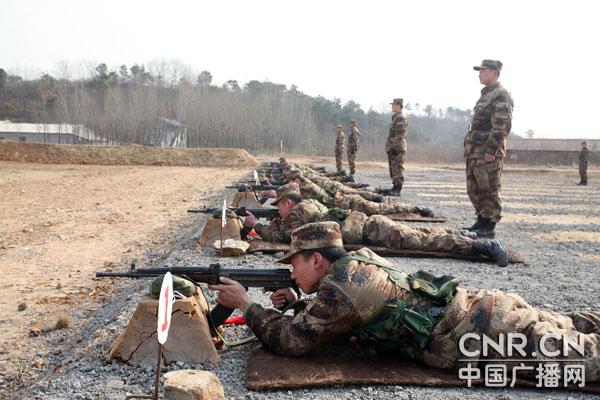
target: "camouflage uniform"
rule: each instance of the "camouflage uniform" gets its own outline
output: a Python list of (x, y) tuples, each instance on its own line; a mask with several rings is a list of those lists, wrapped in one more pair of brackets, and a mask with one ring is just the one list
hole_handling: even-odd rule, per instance
[(337, 172), (341, 172), (343, 168), (342, 164), (342, 160), (344, 149), (344, 143), (345, 135), (343, 131), (341, 126), (338, 126), (337, 129), (336, 143), (335, 148), (336, 168)]
[(327, 208), (315, 200), (304, 200), (295, 206), (294, 206), (287, 217), (271, 224), (257, 224), (254, 228), (257, 234), (264, 240), (272, 242), (289, 243), (291, 238), (291, 233), (296, 229), (307, 223), (322, 221), (323, 215), (327, 214)]
[(442, 252), (466, 256), (472, 255), (474, 239), (459, 234), (452, 229), (412, 227), (396, 222), (382, 215), (376, 215), (368, 216), (364, 213), (354, 211), (340, 224), (344, 243), (361, 244), (368, 244), (401, 250), (417, 250), (431, 252)]
[(355, 161), (356, 155), (359, 149), (359, 140), (360, 134), (356, 126), (353, 126), (349, 134), (348, 139), (347, 155), (350, 173), (351, 175), (355, 175)]
[[(484, 87), (481, 91), (481, 96), (475, 107), (469, 131), (464, 139), (464, 154), (466, 161), (467, 191), (470, 199), (478, 215), (495, 223), (501, 219), (502, 204), (500, 197), (500, 193), (502, 178), (503, 158), (505, 157), (506, 140), (511, 128), (513, 101), (510, 93), (499, 83)], [(496, 157), (495, 161), (488, 162), (484, 160), (485, 153)]]
[[(362, 249), (356, 252), (351, 252), (334, 262), (322, 278), (314, 298), (305, 302), (305, 308), (297, 307), (294, 317), (252, 303), (244, 313), (248, 326), (265, 346), (277, 353), (287, 356), (301, 356), (317, 346), (338, 337), (353, 336), (360, 345), (372, 348), (385, 354), (418, 360), (431, 367), (444, 368), (456, 368), (462, 356), (458, 349), (458, 340), (462, 334), (469, 332), (484, 333), (495, 339), (499, 333), (520, 332), (529, 338), (527, 352), (535, 351), (539, 337), (546, 333), (564, 334), (572, 338), (581, 335), (585, 343), (585, 355), (583, 359), (587, 381), (600, 381), (600, 312), (575, 313), (563, 315), (534, 308), (517, 295), (498, 291), (470, 291), (457, 287), (458, 280), (450, 276), (436, 277), (422, 270), (408, 275), (368, 249)], [(334, 246), (328, 243), (341, 243), (341, 233), (335, 224), (308, 224), (294, 232), (290, 251), (279, 261), (288, 262), (291, 256), (300, 250)], [(581, 358), (569, 353), (568, 359)], [(499, 358), (492, 352), (488, 358)]]
[(385, 145), (385, 150), (388, 156), (389, 171), (395, 188), (402, 188), (404, 181), (404, 162), (407, 145), (406, 141), (408, 126), (408, 121), (406, 116), (400, 112), (392, 114), (392, 122), (389, 128), (389, 135)]
[(303, 199), (312, 199), (316, 200), (327, 207), (334, 207), (346, 210), (360, 211), (369, 215), (380, 214), (384, 215), (395, 214), (404, 215), (415, 214), (419, 214), (419, 209), (415, 206), (399, 203), (379, 203), (367, 200), (360, 195), (337, 192), (333, 195), (329, 190), (324, 189), (307, 178), (300, 176), (300, 192)]
[(588, 178), (587, 172), (588, 166), (589, 161), (590, 151), (587, 147), (583, 147), (579, 154), (578, 161), (579, 159), (579, 165), (580, 183), (586, 186)]
[(307, 177), (312, 180), (312, 181), (326, 190), (332, 193), (354, 194), (364, 198), (364, 199), (375, 202), (381, 202), (384, 200), (384, 196), (373, 192), (351, 188), (347, 186), (342, 183), (336, 181), (319, 175), (314, 173), (307, 173)]

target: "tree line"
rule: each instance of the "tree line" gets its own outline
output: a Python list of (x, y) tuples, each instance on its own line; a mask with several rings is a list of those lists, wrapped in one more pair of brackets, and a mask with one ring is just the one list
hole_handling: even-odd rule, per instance
[[(86, 73), (77, 75), (65, 67), (56, 77), (46, 73), (35, 79), (25, 79), (0, 68), (0, 120), (8, 119), (15, 122), (83, 124), (111, 144), (149, 144), (158, 117), (174, 119), (187, 126), (187, 147), (240, 147), (255, 153), (279, 152), (281, 143), (285, 152), (316, 155), (328, 155), (333, 153), (336, 125), (341, 124), (346, 127), (350, 119), (357, 120), (361, 136), (359, 159), (385, 159), (384, 146), (390, 120), (390, 113), (381, 113), (371, 109), (365, 111), (357, 102), (350, 100), (344, 103), (338, 98), (330, 99), (320, 96), (313, 97), (301, 92), (297, 86), (252, 80), (243, 84), (232, 79), (219, 86), (214, 84), (210, 71), (193, 72), (191, 68), (176, 62), (158, 64), (148, 68), (143, 65), (123, 66), (112, 70), (104, 63), (96, 65)], [(408, 159), (414, 161), (461, 161), (463, 140), (471, 115), (471, 111), (450, 107), (444, 109), (408, 102), (405, 107), (409, 120)]]

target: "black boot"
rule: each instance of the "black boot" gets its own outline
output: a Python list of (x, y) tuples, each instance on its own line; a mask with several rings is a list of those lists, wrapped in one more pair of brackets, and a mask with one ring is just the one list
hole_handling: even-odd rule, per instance
[(430, 208), (424, 207), (415, 207), (417, 211), (420, 215), (424, 217), (428, 217), (432, 218), (434, 217), (434, 213), (433, 212)]
[(482, 221), (483, 223), (483, 217), (482, 219), (481, 215), (477, 215), (477, 219), (473, 225), (469, 227), (462, 227), (461, 229), (467, 230), (470, 231), (474, 231), (481, 227)]
[(477, 240), (473, 242), (472, 253), (474, 255), (481, 255), (487, 257), (501, 267), (506, 267), (508, 264), (508, 253), (506, 249), (499, 240)]
[(394, 185), (392, 188), (388, 189), (380, 189), (380, 193), (387, 196), (391, 196), (400, 197), (402, 188), (402, 185)]
[(495, 234), (494, 230), (495, 230), (496, 223), (492, 222), (488, 219), (482, 217), (482, 221), (479, 228), (475, 229), (476, 230), (472, 231), (476, 233), (478, 237), (483, 238), (494, 238)]

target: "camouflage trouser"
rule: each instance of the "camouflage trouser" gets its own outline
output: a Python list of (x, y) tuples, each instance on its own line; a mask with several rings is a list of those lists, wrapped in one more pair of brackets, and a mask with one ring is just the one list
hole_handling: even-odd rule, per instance
[(588, 177), (587, 172), (588, 166), (588, 162), (579, 162), (579, 171), (580, 179), (582, 183), (587, 183)]
[(354, 175), (356, 170), (355, 166), (355, 162), (356, 154), (358, 150), (357, 149), (353, 149), (349, 144), (347, 151), (347, 155), (349, 167), (350, 175)]
[(344, 194), (337, 192), (333, 198), (333, 202), (332, 206), (348, 210), (359, 211), (369, 215), (382, 214), (380, 215), (395, 214), (405, 215), (418, 213), (417, 207), (400, 203), (378, 203), (367, 200), (357, 194)]
[(392, 180), (394, 187), (402, 187), (404, 180), (404, 162), (405, 152), (395, 149), (391, 149), (387, 154), (388, 156), (388, 160), (390, 176)]
[(340, 224), (344, 243), (361, 244), (368, 244), (401, 250), (416, 250), (432, 252), (443, 252), (469, 256), (472, 247), (473, 239), (456, 234), (454, 230), (441, 228), (424, 228), (407, 226), (392, 220), (382, 215), (376, 215), (368, 216), (364, 213), (354, 211)]
[(500, 193), (502, 181), (502, 173), (503, 163), (502, 159), (497, 159), (492, 162), (487, 162), (483, 159), (467, 159), (466, 166), (467, 188), (467, 192), (477, 214), (494, 222), (498, 222), (501, 218), (502, 204), (500, 197)]
[(343, 154), (342, 150), (335, 149), (336, 168), (337, 172), (341, 172), (343, 168), (342, 161)]
[[(561, 340), (549, 340), (544, 347), (548, 350), (561, 349), (560, 359), (582, 359), (575, 364), (585, 365), (586, 381), (600, 381), (600, 312), (578, 312), (563, 314), (537, 309), (525, 302), (519, 295), (495, 290), (469, 290), (458, 288), (452, 302), (444, 311), (447, 318), (442, 318), (434, 328), (426, 350), (423, 354), (423, 360), (426, 365), (443, 368), (453, 368), (466, 365), (466, 361), (458, 362), (469, 358), (459, 352), (458, 341), (463, 334), (468, 333), (484, 334), (497, 341), (499, 333), (521, 333), (528, 339), (524, 350), (529, 354), (535, 351), (536, 357), (530, 356), (523, 360), (533, 360), (527, 364), (536, 366), (543, 359), (549, 359), (539, 349), (540, 338), (546, 334), (552, 333), (560, 336)], [(569, 354), (562, 354), (562, 337), (568, 337), (578, 344), (577, 335), (582, 337), (584, 344), (584, 358), (569, 346)], [(482, 342), (470, 340), (465, 344), (469, 351), (478, 349)], [(488, 354), (487, 359), (508, 358), (492, 351)], [(478, 360), (468, 359), (472, 366), (476, 366)], [(512, 367), (522, 361), (506, 363)], [(531, 376), (536, 371), (530, 371), (524, 376)], [(482, 355), (479, 360), (486, 363)], [(510, 358), (515, 359), (515, 353)]]
[(314, 177), (312, 179), (314, 183), (326, 190), (332, 193), (341, 193), (345, 195), (350, 195), (354, 194), (362, 197), (367, 200), (375, 202), (382, 202), (385, 197), (381, 195), (372, 191), (360, 189), (354, 189), (332, 179), (326, 179), (322, 177)]

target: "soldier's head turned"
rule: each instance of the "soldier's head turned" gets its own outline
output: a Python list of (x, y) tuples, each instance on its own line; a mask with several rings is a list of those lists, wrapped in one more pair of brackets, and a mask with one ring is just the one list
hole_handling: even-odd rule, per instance
[(352, 127), (356, 127), (357, 125), (357, 121), (355, 119), (351, 119), (349, 122), (349, 126)]
[(582, 147), (586, 147), (587, 146), (587, 142), (586, 141), (582, 141), (581, 144)]
[(479, 72), (479, 76), (481, 84), (487, 85), (494, 84), (498, 79), (503, 65), (502, 61), (489, 59), (483, 59), (480, 66), (474, 66), (473, 69)]
[(336, 131), (341, 131), (343, 128), (344, 127), (340, 124), (338, 124), (336, 128), (338, 130)]
[(390, 104), (392, 107), (392, 111), (396, 113), (402, 111), (403, 107), (403, 99), (401, 98), (394, 98), (392, 102)]
[(339, 225), (335, 222), (330, 221), (326, 222), (309, 223), (298, 228), (292, 232), (290, 249), (279, 262), (293, 265), (292, 277), (303, 292), (310, 293), (316, 291), (320, 280), (325, 274), (331, 264), (346, 254), (343, 244), (341, 231)]

